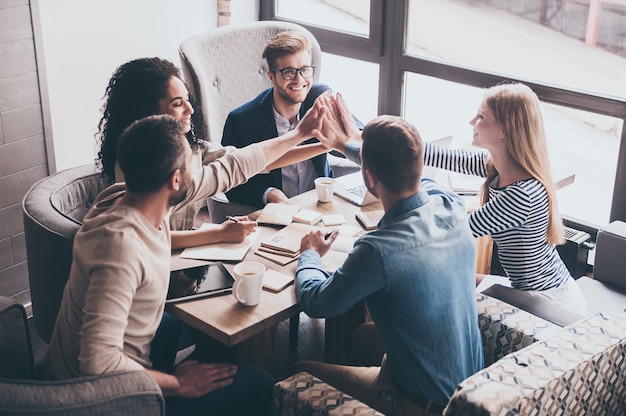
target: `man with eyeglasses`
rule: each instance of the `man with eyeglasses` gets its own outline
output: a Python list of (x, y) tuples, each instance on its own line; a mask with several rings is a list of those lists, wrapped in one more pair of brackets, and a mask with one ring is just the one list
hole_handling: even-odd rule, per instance
[[(319, 95), (331, 88), (323, 84), (316, 84), (311, 81), (316, 70), (312, 63), (311, 45), (306, 35), (296, 31), (286, 31), (276, 35), (267, 42), (262, 55), (267, 61), (269, 69), (268, 75), (273, 87), (262, 92), (256, 98), (232, 111), (227, 118), (223, 133), (222, 144), (242, 147), (284, 134), (294, 128)], [(320, 148), (315, 157), (301, 161), (280, 169), (275, 169), (266, 174), (257, 175), (245, 183), (229, 191), (227, 195), (230, 201), (262, 208), (269, 202), (283, 202), (289, 198), (314, 188), (314, 179), (323, 176), (329, 177), (333, 175), (327, 160), (327, 154)], [(312, 138), (303, 144), (316, 143), (318, 139)]]

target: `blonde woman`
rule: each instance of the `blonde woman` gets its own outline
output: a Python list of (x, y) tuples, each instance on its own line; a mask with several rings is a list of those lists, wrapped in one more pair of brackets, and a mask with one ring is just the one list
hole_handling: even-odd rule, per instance
[[(519, 83), (497, 85), (486, 90), (475, 117), (470, 121), (473, 131), (472, 144), (487, 151), (481, 152), (439, 148), (426, 143), (425, 164), (463, 173), (481, 176), (486, 178), (481, 190), (481, 205), (469, 214), (470, 229), (475, 237), (490, 235), (497, 246), (499, 259), (512, 287), (531, 297), (542, 297), (553, 303), (578, 313), (586, 313), (586, 304), (582, 293), (557, 252), (556, 245), (563, 243), (563, 227), (557, 204), (548, 158), (546, 141), (538, 97), (528, 86)], [(331, 101), (347, 135), (338, 133), (336, 120), (328, 120), (324, 133), (336, 137), (337, 147), (353, 160), (358, 162), (360, 146), (355, 140), (360, 136), (346, 121), (347, 108), (339, 96)]]

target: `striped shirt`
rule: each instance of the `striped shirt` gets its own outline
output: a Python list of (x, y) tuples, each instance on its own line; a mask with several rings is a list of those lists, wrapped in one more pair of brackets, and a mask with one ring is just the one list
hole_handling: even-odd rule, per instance
[[(499, 260), (513, 287), (522, 290), (546, 290), (562, 286), (571, 276), (553, 244), (548, 244), (546, 235), (548, 226), (549, 214), (548, 198), (546, 190), (540, 182), (533, 178), (513, 183), (503, 188), (497, 188), (490, 185), (488, 202), (468, 215), (470, 227), (474, 237), (490, 235), (497, 246)], [(424, 164), (457, 172), (486, 177), (486, 163), (488, 152), (473, 152), (464, 150), (440, 148), (426, 143)]]

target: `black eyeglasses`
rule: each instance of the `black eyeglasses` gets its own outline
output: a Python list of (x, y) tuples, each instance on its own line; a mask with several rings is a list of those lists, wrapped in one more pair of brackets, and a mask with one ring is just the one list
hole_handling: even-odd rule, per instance
[(311, 65), (309, 66), (304, 66), (300, 68), (291, 68), (291, 67), (280, 69), (272, 69), (272, 72), (280, 72), (284, 80), (290, 80), (295, 79), (298, 73), (304, 78), (311, 78), (314, 74), (315, 66)]

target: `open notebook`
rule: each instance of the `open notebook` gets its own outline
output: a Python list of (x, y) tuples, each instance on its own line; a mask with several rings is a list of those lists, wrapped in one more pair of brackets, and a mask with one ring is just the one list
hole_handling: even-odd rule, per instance
[[(268, 259), (282, 266), (297, 260), (300, 254), (299, 250), (302, 237), (312, 230), (320, 230), (320, 227), (316, 227), (305, 224), (296, 223), (292, 223), (273, 234), (262, 241), (260, 247), (255, 251), (255, 255)], [(325, 271), (332, 274), (345, 260), (352, 249), (357, 239), (356, 237), (344, 235), (340, 234), (335, 241), (326, 255), (322, 257), (322, 265)], [(326, 229), (325, 232), (332, 232), (334, 228), (330, 229)]]
[[(260, 233), (260, 229), (257, 228), (254, 232), (250, 234), (240, 243), (217, 243), (193, 247), (187, 248), (180, 254), (180, 258), (220, 261), (241, 261), (249, 250)], [(219, 227), (219, 224), (205, 223), (200, 227), (201, 230)]]

